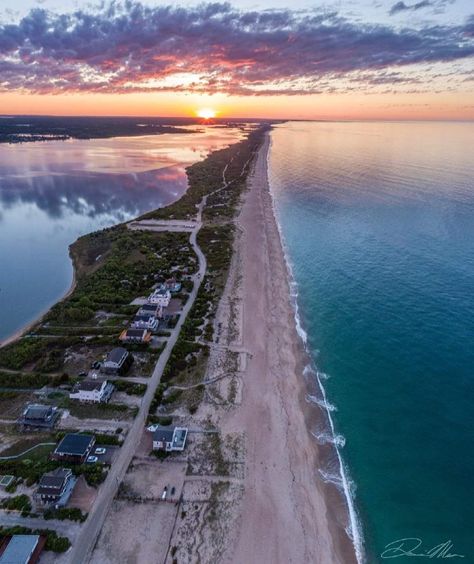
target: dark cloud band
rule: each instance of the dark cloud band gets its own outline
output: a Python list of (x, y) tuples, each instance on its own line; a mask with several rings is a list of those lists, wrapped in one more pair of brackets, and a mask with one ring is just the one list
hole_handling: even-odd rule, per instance
[(0, 91), (20, 90), (37, 93), (82, 92), (188, 91), (201, 92), (224, 92), (234, 94), (283, 94), (319, 92), (325, 82), (357, 72), (374, 72), (421, 63), (449, 62), (474, 56), (472, 19), (463, 26), (435, 26), (416, 29), (354, 23), (332, 12), (278, 10), (258, 11), (241, 11), (226, 3), (203, 4), (195, 7), (148, 7), (132, 0), (105, 3), (96, 9), (79, 10), (71, 14), (59, 14), (36, 8), (16, 24), (0, 25)]

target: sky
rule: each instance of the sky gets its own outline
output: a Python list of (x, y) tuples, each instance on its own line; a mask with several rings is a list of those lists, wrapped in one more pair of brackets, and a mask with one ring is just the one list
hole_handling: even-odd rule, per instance
[(191, 116), (204, 107), (214, 109), (219, 117), (249, 117), (295, 119), (474, 119), (474, 0), (338, 0), (330, 2), (299, 0), (273, 0), (266, 2), (240, 0), (230, 3), (174, 2), (155, 0), (0, 0), (0, 114), (124, 115)]

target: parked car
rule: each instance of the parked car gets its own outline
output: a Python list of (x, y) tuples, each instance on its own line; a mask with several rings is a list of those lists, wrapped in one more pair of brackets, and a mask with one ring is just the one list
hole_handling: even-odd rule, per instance
[(87, 376), (87, 372), (80, 372), (78, 376), (81, 377), (85, 377)]
[(95, 454), (98, 455), (102, 455), (106, 453), (106, 448), (100, 447), (95, 449)]
[(88, 463), (94, 463), (98, 462), (98, 457), (96, 456), (88, 456), (87, 460), (85, 461)]

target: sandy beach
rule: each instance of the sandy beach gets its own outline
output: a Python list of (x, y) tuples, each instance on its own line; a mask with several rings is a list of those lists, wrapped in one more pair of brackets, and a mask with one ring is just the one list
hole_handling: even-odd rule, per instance
[(302, 372), (307, 360), (303, 345), (297, 333), (291, 304), (287, 269), (272, 205), (267, 176), (267, 155), (270, 141), (268, 133), (256, 160), (240, 215), (237, 221), (241, 234), (236, 243), (236, 254), (240, 263), (239, 290), (241, 336), (237, 337), (248, 356), (247, 366), (242, 375), (243, 389), (241, 404), (219, 422), (224, 433), (244, 431), (246, 445), (244, 490), (234, 540), (225, 551), (223, 561), (235, 563), (253, 562), (266, 563), (350, 563), (356, 561), (352, 544), (345, 531), (346, 509), (341, 495), (317, 477), (317, 470), (321, 463), (317, 445), (309, 433), (305, 405), (306, 387)]

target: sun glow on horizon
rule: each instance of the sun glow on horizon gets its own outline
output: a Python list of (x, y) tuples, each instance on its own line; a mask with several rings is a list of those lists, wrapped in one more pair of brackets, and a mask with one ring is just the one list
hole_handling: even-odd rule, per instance
[(201, 109), (200, 109), (196, 112), (197, 116), (201, 118), (206, 120), (215, 118), (216, 116), (216, 112), (214, 109), (210, 108), (203, 108)]

